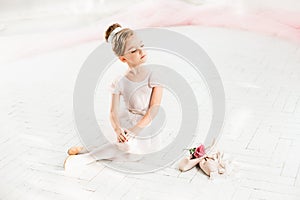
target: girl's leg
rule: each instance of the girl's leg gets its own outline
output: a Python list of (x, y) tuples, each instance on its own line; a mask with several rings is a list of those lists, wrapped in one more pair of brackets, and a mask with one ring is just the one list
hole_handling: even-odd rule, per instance
[(141, 155), (133, 154), (129, 152), (130, 148), (130, 143), (107, 143), (103, 145), (94, 149), (87, 153), (83, 153), (76, 155), (70, 155), (65, 161), (64, 166), (65, 170), (67, 170), (75, 167), (82, 166), (89, 164), (96, 161), (103, 160), (127, 161), (136, 161), (141, 159), (142, 157)]
[(64, 169), (67, 171), (74, 169), (77, 169), (93, 162), (95, 162), (95, 159), (88, 153), (83, 153), (85, 154), (72, 155), (68, 156), (65, 161), (64, 164)]
[(142, 158), (141, 157), (141, 156), (136, 154), (132, 154), (130, 150), (131, 150), (133, 144), (129, 141), (130, 142), (122, 143), (107, 143), (99, 147), (92, 150), (89, 154), (98, 161), (99, 160), (106, 160), (125, 161), (136, 161)]

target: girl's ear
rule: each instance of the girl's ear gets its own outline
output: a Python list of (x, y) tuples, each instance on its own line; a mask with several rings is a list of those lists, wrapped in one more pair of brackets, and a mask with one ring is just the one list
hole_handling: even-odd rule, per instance
[(126, 62), (126, 58), (123, 56), (119, 56), (120, 61), (125, 62)]

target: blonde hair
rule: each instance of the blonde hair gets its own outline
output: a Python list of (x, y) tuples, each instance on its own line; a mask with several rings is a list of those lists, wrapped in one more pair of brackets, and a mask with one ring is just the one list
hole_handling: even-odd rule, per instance
[[(125, 28), (115, 34), (112, 39), (112, 44), (111, 42), (113, 52), (118, 56), (122, 56), (123, 55), (125, 51), (126, 41), (130, 36), (134, 35), (134, 31), (128, 28)], [(121, 27), (121, 25), (117, 23), (114, 23), (106, 30), (105, 35), (105, 39), (107, 43), (108, 41), (109, 36), (112, 32), (112, 31), (118, 27)]]

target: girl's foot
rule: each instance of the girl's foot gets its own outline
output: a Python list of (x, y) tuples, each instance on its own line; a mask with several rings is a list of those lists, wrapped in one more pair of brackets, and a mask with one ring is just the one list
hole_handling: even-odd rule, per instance
[(68, 154), (71, 155), (76, 155), (80, 153), (82, 151), (83, 147), (81, 146), (73, 146), (75, 147), (71, 147), (68, 151)]
[(83, 168), (89, 164), (90, 164), (96, 161), (93, 157), (87, 154), (81, 154), (79, 155), (71, 155), (66, 158), (64, 162), (64, 167), (65, 171), (77, 171)]
[(63, 166), (66, 171), (68, 161), (72, 156), (73, 155), (71, 155), (67, 157), (64, 162)]
[(183, 172), (187, 171), (194, 167), (195, 166), (200, 162), (202, 158), (197, 158), (191, 159), (190, 155), (189, 157), (186, 157), (181, 160), (179, 164), (179, 170)]

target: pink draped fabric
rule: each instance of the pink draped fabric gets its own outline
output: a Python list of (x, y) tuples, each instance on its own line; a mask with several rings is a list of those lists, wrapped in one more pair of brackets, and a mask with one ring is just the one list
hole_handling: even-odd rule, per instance
[(101, 19), (96, 26), (68, 31), (50, 33), (51, 37), (44, 41), (42, 36), (38, 43), (34, 44), (30, 41), (22, 40), (22, 36), (18, 36), (14, 39), (19, 40), (18, 46), (15, 50), (13, 57), (18, 58), (26, 56), (39, 54), (43, 52), (47, 52), (62, 48), (69, 47), (83, 43), (96, 40), (103, 41), (106, 28), (111, 24), (117, 22), (126, 27), (129, 27), (134, 29), (148, 27), (166, 27), (177, 26), (196, 25), (212, 27), (222, 27), (260, 33), (274, 36), (289, 40), (293, 42), (300, 43), (300, 13), (290, 11), (278, 10), (261, 10), (240, 12), (237, 8), (224, 5), (195, 5), (176, 0), (164, 0), (153, 2), (144, 2), (138, 3), (117, 14)]

